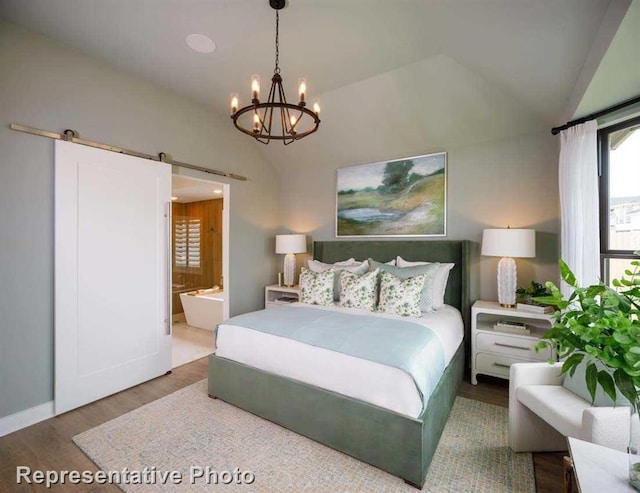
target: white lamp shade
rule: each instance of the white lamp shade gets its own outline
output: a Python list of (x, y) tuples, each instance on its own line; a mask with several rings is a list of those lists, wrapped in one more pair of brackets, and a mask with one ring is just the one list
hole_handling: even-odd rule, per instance
[(527, 258), (531, 258), (535, 257), (535, 230), (531, 229), (508, 229), (485, 229), (483, 232), (481, 255), (486, 256)]
[(283, 235), (276, 235), (276, 254), (303, 253), (307, 252), (306, 243), (306, 235), (300, 234), (287, 234)]

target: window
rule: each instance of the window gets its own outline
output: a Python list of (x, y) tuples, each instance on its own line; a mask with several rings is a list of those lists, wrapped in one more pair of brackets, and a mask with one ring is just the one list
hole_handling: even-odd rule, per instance
[(599, 129), (598, 135), (600, 170), (600, 243), (601, 273), (603, 281), (610, 283), (612, 279), (621, 277), (626, 269), (630, 268), (630, 261), (638, 258), (633, 252), (640, 249), (640, 117), (605, 128)]
[(179, 217), (175, 221), (174, 254), (174, 262), (176, 267), (181, 267), (200, 268), (200, 251), (201, 221), (199, 218)]

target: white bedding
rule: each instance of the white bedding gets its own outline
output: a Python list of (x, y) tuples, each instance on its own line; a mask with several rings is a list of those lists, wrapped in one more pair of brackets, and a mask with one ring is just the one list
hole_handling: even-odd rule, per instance
[[(301, 381), (354, 398), (415, 418), (421, 414), (423, 403), (412, 377), (402, 370), (359, 358), (243, 327), (222, 324), (218, 328), (216, 343), (216, 355), (276, 374)], [(313, 306), (313, 308), (359, 313), (386, 318), (399, 318), (430, 327), (436, 334), (443, 345), (446, 368), (462, 341), (464, 329), (460, 311), (446, 304), (434, 313), (424, 313), (421, 319), (409, 319), (388, 314), (343, 308), (338, 306), (323, 307)], [(300, 303), (295, 303), (290, 306), (310, 306)]]

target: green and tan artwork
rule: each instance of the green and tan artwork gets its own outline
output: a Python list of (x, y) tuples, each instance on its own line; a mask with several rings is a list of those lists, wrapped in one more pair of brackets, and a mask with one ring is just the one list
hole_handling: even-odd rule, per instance
[(337, 207), (336, 236), (445, 236), (446, 228), (446, 152), (390, 161), (354, 166), (337, 169)]

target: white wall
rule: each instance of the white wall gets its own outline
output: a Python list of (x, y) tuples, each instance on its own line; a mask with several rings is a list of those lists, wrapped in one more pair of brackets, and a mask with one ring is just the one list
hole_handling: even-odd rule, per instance
[[(10, 123), (17, 123), (60, 132), (67, 128), (75, 129), (85, 138), (153, 154), (165, 151), (178, 160), (248, 176), (247, 182), (214, 178), (231, 184), (230, 217), (230, 279), (226, 280), (229, 287), (232, 315), (262, 307), (264, 285), (272, 282), (277, 260), (273, 252), (273, 236), (279, 225), (278, 175), (259, 153), (257, 145), (233, 129), (226, 115), (218, 115), (185, 99), (11, 24), (0, 21), (0, 235), (0, 418), (53, 399), (53, 141), (9, 130)], [(205, 177), (203, 173), (187, 171), (187, 175)], [(122, 274), (126, 286), (126, 272)]]
[[(517, 260), (520, 285), (532, 281), (556, 280), (559, 238), (559, 208), (557, 179), (558, 141), (550, 132), (551, 124), (500, 87), (449, 57), (439, 55), (322, 95), (322, 122), (318, 132), (283, 151), (277, 147), (269, 150), (269, 159), (281, 171), (282, 209), (284, 227), (290, 231), (308, 233), (315, 240), (335, 240), (336, 168), (442, 151), (448, 152), (447, 238), (480, 241), (484, 227), (523, 227), (537, 229), (537, 258)], [(498, 258), (481, 258), (481, 299), (497, 299), (496, 276)]]

